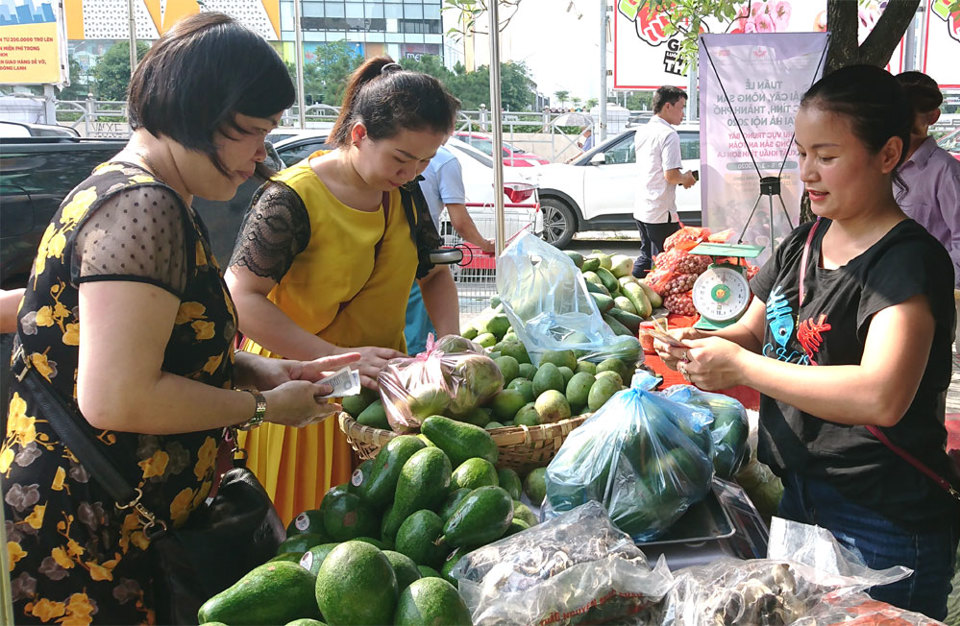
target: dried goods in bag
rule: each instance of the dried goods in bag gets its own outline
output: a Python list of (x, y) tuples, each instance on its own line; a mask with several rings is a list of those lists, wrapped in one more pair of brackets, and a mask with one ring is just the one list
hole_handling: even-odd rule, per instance
[(658, 624), (662, 600), (674, 581), (662, 558), (652, 569), (643, 554), (626, 534), (614, 527), (602, 506), (596, 502), (589, 502), (537, 526), (478, 549), (463, 556), (451, 572), (477, 626), (538, 624), (563, 626), (574, 624), (624, 623)]

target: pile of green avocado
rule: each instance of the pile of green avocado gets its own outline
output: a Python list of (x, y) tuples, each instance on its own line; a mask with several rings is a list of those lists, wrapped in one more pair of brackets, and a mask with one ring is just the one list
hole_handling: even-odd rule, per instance
[[(548, 424), (597, 410), (614, 394), (630, 382), (638, 355), (638, 350), (627, 351), (623, 358), (611, 357), (596, 363), (584, 360), (578, 361), (573, 350), (548, 351), (540, 355), (539, 367), (534, 365), (522, 343), (514, 338), (507, 337), (490, 348), (487, 355), (469, 355), (467, 362), (474, 364), (471, 371), (455, 378), (457, 384), (419, 384), (405, 400), (418, 421), (437, 414), (490, 430), (503, 427)], [(343, 409), (361, 424), (376, 428), (391, 429), (382, 398), (364, 389), (361, 394), (343, 399)], [(492, 366), (496, 373), (497, 389), (480, 405), (457, 404), (466, 396), (473, 394), (477, 381), (492, 378), (488, 371)], [(458, 359), (463, 360), (466, 355), (458, 354)], [(489, 364), (480, 368), (481, 360)], [(458, 381), (469, 381), (471, 387)]]
[(303, 512), (289, 524), (287, 538), (273, 560), (249, 572), (238, 583), (205, 602), (198, 616), (201, 624), (286, 624), (300, 626), (323, 624), (471, 624), (470, 614), (458, 593), (451, 571), (465, 553), (539, 523), (531, 509), (519, 501), (524, 490), (532, 502), (542, 502), (544, 495), (544, 467), (531, 471), (523, 482), (515, 470), (495, 467), (499, 451), (488, 430), (437, 415), (423, 421), (421, 435), (397, 435), (372, 458), (359, 466), (349, 483), (334, 487), (324, 496), (319, 509)]

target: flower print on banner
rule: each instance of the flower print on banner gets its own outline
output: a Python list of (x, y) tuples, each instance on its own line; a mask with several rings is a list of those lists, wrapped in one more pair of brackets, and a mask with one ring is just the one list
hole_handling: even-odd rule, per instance
[(13, 602), (17, 602), (24, 599), (30, 598), (35, 596), (37, 592), (37, 580), (27, 572), (21, 572), (21, 574), (11, 580), (11, 589)]
[(56, 621), (63, 626), (87, 626), (93, 622), (92, 616), (97, 612), (96, 602), (84, 593), (74, 593), (70, 597), (67, 603), (66, 608), (65, 617)]
[(740, 6), (733, 22), (734, 26), (730, 33), (762, 33), (783, 32), (788, 30), (792, 9), (790, 0), (753, 0)]
[(4, 501), (12, 507), (19, 513), (22, 513), (39, 502), (40, 496), (39, 489), (39, 485), (34, 484), (23, 486), (17, 482), (7, 486), (7, 492), (5, 496)]
[(68, 570), (59, 564), (53, 556), (46, 556), (41, 562), (38, 572), (51, 580), (58, 581), (70, 575), (69, 574)]

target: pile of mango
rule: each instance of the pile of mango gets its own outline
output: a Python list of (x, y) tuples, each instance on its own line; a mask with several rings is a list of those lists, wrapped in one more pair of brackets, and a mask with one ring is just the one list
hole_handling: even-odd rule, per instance
[(633, 258), (621, 254), (609, 255), (596, 250), (585, 258), (576, 252), (568, 251), (566, 253), (581, 271), (587, 287), (605, 321), (616, 334), (636, 337), (642, 320), (650, 317), (654, 310), (662, 306), (663, 302), (659, 294), (644, 282), (632, 276)]
[(421, 435), (398, 435), (383, 447), (375, 457), (359, 465), (350, 482), (333, 487), (324, 497), (318, 510), (304, 511), (292, 521), (276, 558), (246, 574), (238, 583), (207, 601), (199, 613), (200, 624), (286, 624), (293, 626), (324, 624), (471, 624), (470, 615), (449, 573), (465, 553), (539, 523), (531, 509), (520, 501), (522, 491), (532, 502), (541, 503), (545, 495), (544, 468), (532, 471), (523, 482), (514, 470), (495, 467), (499, 451), (489, 432), (477, 426), (434, 415), (423, 422)]

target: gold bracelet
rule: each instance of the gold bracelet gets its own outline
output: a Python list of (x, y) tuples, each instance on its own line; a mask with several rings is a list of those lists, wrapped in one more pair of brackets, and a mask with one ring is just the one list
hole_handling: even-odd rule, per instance
[(254, 398), (256, 403), (254, 415), (248, 420), (237, 427), (241, 430), (247, 431), (259, 426), (263, 421), (265, 417), (267, 407), (267, 403), (264, 395), (260, 391), (245, 389), (237, 391), (243, 391), (251, 394)]

